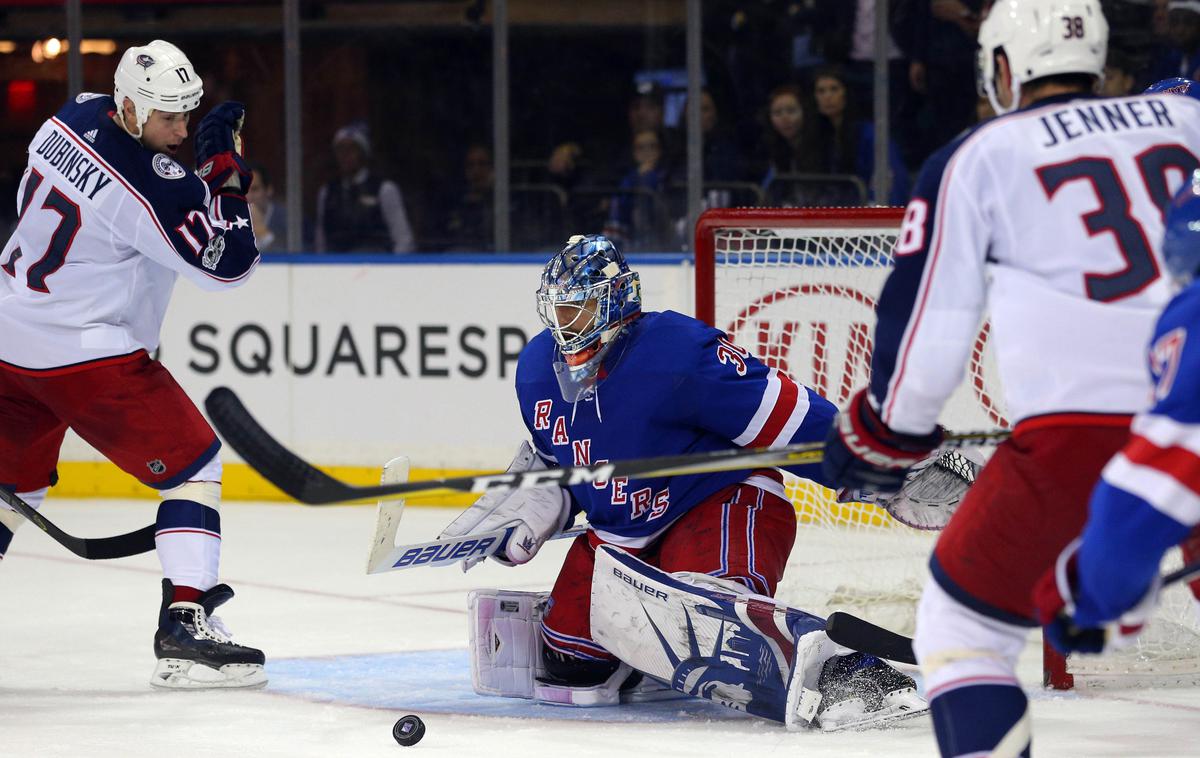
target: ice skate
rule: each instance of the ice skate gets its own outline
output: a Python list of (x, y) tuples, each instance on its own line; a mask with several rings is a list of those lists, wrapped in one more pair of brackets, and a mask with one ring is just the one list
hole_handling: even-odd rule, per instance
[(928, 710), (928, 703), (917, 694), (915, 680), (875, 657), (860, 652), (847, 655), (835, 656), (824, 662), (819, 681), (819, 688), (823, 698), (816, 718), (823, 731), (866, 728), (922, 714)]
[(234, 643), (219, 618), (210, 616), (215, 608), (233, 597), (233, 591), (228, 585), (220, 584), (205, 592), (197, 602), (171, 602), (174, 590), (172, 583), (164, 578), (163, 583), (164, 597), (160, 613), (159, 628), (154, 637), (154, 650), (158, 661), (151, 680), (152, 686), (171, 689), (251, 688), (265, 686), (267, 679), (264, 668), (265, 658), (263, 651)]

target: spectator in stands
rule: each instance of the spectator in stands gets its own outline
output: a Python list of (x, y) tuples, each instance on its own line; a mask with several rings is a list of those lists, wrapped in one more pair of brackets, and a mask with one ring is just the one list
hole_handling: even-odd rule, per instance
[(286, 209), (283, 205), (275, 201), (275, 187), (265, 167), (260, 164), (251, 163), (252, 183), (246, 195), (251, 215), (257, 246), (260, 252), (277, 252), (285, 249), (287, 224)]
[(767, 193), (769, 204), (799, 206), (812, 204), (798, 184), (780, 180), (781, 176), (799, 173), (811, 174), (821, 170), (819, 157), (815, 154), (813, 120), (805, 118), (806, 108), (805, 99), (801, 88), (787, 83), (772, 90), (768, 97), (767, 129), (760, 151), (760, 157), (766, 164), (762, 184)]
[(628, 119), (631, 135), (648, 130), (661, 132), (664, 125), (664, 94), (662, 88), (654, 82), (643, 82), (638, 84), (628, 106)]
[(1167, 4), (1166, 37), (1167, 49), (1160, 52), (1152, 68), (1151, 81), (1178, 76), (1193, 79), (1200, 75), (1200, 0), (1171, 0)]
[(1152, 25), (1152, 32), (1155, 37), (1161, 39), (1166, 39), (1168, 25), (1167, 21), (1168, 13), (1168, 0), (1154, 0), (1153, 6)]
[[(867, 187), (869, 199), (874, 200), (872, 183), (875, 158), (875, 130), (873, 121), (856, 117), (848, 98), (847, 81), (843, 71), (836, 67), (823, 67), (814, 74), (814, 97), (816, 104), (815, 154), (821, 159), (820, 169), (823, 173), (856, 175)], [(908, 199), (910, 183), (907, 170), (895, 142), (888, 140), (888, 157), (891, 173), (890, 192), (886, 201), (893, 206), (905, 205)]]
[[(921, 99), (913, 89), (908, 75), (911, 57), (910, 48), (917, 13), (914, 7), (916, 0), (890, 0), (889, 30), (887, 35), (888, 105), (892, 137), (904, 150), (914, 168), (920, 165), (918, 158), (920, 139), (914, 132)], [(875, 20), (876, 0), (839, 0), (836, 14), (846, 53), (844, 59), (832, 59), (829, 64), (839, 65), (852, 112), (863, 114), (870, 113), (874, 109), (875, 43), (876, 24)], [(817, 68), (806, 81), (815, 82), (816, 72), (829, 65)]]
[(715, 100), (708, 89), (704, 89), (701, 94), (700, 107), (700, 115), (703, 150), (703, 173), (705, 182), (723, 182), (736, 181), (742, 178), (742, 161), (739, 150), (730, 130), (723, 123)]
[(634, 133), (632, 147), (633, 167), (620, 182), (621, 191), (612, 198), (609, 218), (603, 233), (624, 247), (635, 250), (652, 250), (663, 244), (663, 226), (666, 222), (661, 192), (665, 187), (667, 178), (662, 141), (658, 131), (645, 129)]
[(493, 249), (494, 227), (494, 169), (491, 148), (481, 143), (473, 143), (466, 148), (463, 160), (463, 186), (455, 197), (447, 203), (447, 212), (443, 226), (443, 231), (448, 243), (448, 249), (455, 251), (489, 251)]
[(945, 144), (973, 122), (977, 93), (975, 79), (977, 37), (984, 0), (930, 0), (916, 5), (908, 51), (912, 59), (909, 69), (910, 82), (914, 91), (924, 95), (925, 103), (919, 123), (923, 143), (917, 155), (923, 160), (930, 153)]
[(583, 147), (578, 142), (570, 141), (555, 146), (547, 162), (547, 180), (568, 192), (566, 227), (577, 229), (601, 229), (609, 217), (611, 206), (611, 195), (599, 196), (592, 192), (576, 193), (577, 189), (590, 187), (595, 184)]
[(1104, 72), (1104, 80), (1101, 94), (1111, 97), (1129, 95), (1139, 90), (1137, 79), (1137, 68), (1131, 56), (1121, 50), (1110, 48), (1107, 55)]
[(385, 252), (406, 253), (414, 250), (415, 241), (400, 189), (395, 182), (381, 177), (369, 167), (371, 148), (366, 125), (356, 123), (341, 128), (334, 134), (333, 147), (339, 176), (319, 189), (317, 204), (317, 222), (315, 246), (318, 252)]

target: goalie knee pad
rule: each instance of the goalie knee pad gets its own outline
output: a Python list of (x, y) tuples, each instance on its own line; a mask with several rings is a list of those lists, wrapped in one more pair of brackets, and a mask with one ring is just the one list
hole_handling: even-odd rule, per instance
[(524, 592), (493, 589), (473, 590), (468, 597), (468, 606), (472, 680), (474, 691), (479, 694), (533, 699), (536, 678), (544, 675), (540, 629), (548, 592)]

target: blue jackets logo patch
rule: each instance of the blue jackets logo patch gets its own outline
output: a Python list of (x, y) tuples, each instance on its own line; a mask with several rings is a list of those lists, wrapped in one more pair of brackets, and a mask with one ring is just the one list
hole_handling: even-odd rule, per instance
[(165, 179), (179, 179), (184, 177), (186, 173), (182, 166), (165, 154), (159, 153), (152, 158), (152, 165), (156, 174)]
[(147, 69), (155, 63), (155, 59), (146, 54), (139, 54), (135, 60), (136, 65), (143, 67), (143, 69)]

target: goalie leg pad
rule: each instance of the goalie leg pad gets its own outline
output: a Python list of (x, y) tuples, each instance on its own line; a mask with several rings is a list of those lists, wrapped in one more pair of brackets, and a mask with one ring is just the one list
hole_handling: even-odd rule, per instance
[(468, 597), (468, 608), (473, 690), (478, 694), (530, 699), (535, 697), (535, 685), (537, 678), (545, 675), (542, 657), (541, 622), (548, 594), (544, 592), (525, 592), (493, 589), (473, 590)]
[(670, 684), (675, 690), (782, 723), (808, 724), (815, 716), (820, 697), (816, 692), (821, 663), (835, 651), (824, 632), (824, 620), (744, 591), (729, 592), (737, 583), (724, 583), (724, 592), (697, 587), (671, 576), (609, 545), (598, 547), (592, 586), (591, 625), (594, 638), (632, 668)]

